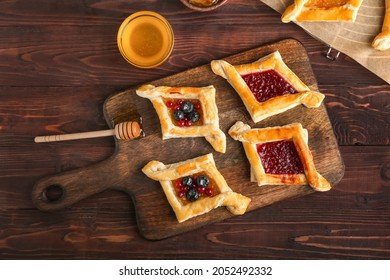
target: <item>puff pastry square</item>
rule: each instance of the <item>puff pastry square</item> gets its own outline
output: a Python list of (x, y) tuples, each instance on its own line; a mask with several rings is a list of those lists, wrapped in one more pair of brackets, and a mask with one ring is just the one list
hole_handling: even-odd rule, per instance
[(382, 27), (382, 32), (376, 36), (372, 44), (373, 47), (378, 50), (383, 51), (389, 49), (390, 49), (390, 0), (385, 0), (386, 9), (385, 12), (385, 16)]
[(314, 163), (313, 158), (308, 146), (308, 134), (306, 129), (304, 129), (300, 123), (295, 123), (284, 126), (253, 129), (249, 126), (240, 121), (234, 124), (229, 130), (229, 135), (234, 139), (242, 142), (247, 157), (251, 166), (251, 173), (252, 181), (256, 181), (259, 186), (264, 185), (302, 185), (307, 184), (317, 191), (326, 191), (330, 190), (331, 186), (327, 180), (317, 172)]
[(286, 8), (285, 12), (282, 15), (282, 22), (286, 23), (292, 21), (345, 21), (354, 22), (356, 18), (359, 9), (363, 0), (294, 0), (293, 4)]
[(268, 117), (281, 113), (298, 105), (303, 104), (307, 107), (319, 107), (325, 96), (318, 91), (311, 91), (309, 87), (302, 82), (295, 74), (284, 62), (279, 52), (276, 51), (252, 63), (234, 66), (223, 60), (215, 60), (211, 62), (211, 67), (214, 73), (226, 79), (232, 86), (240, 96), (253, 121), (256, 123)]
[[(161, 126), (163, 139), (183, 137), (204, 137), (212, 146), (217, 152), (225, 153), (226, 149), (226, 137), (219, 127), (219, 121), (218, 110), (216, 105), (215, 96), (216, 92), (214, 86), (200, 87), (176, 87), (162, 86), (156, 87), (152, 85), (144, 85), (136, 90), (137, 95), (150, 99), (158, 115)], [(179, 126), (175, 121), (173, 117), (173, 110), (167, 105), (168, 101), (172, 103), (189, 100), (198, 104), (200, 115), (200, 119), (199, 124), (193, 124), (190, 126)]]
[[(168, 200), (176, 216), (179, 223), (183, 222), (191, 218), (208, 212), (220, 206), (226, 206), (229, 211), (235, 215), (241, 215), (245, 213), (249, 204), (251, 199), (240, 194), (233, 192), (217, 169), (211, 153), (196, 158), (172, 164), (166, 165), (158, 161), (151, 161), (141, 170), (150, 178), (159, 181)], [(212, 187), (211, 193), (206, 195), (203, 193), (194, 201), (190, 201), (184, 196), (180, 197), (180, 193), (178, 189), (184, 187), (177, 184), (185, 177), (198, 177), (204, 175), (210, 179), (210, 183), (207, 188)], [(196, 189), (200, 187), (194, 186), (186, 189)]]

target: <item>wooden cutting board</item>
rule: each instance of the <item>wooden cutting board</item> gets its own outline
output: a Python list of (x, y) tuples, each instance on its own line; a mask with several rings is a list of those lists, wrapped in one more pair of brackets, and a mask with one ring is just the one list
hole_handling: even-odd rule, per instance
[[(146, 177), (141, 170), (150, 160), (157, 160), (167, 164), (185, 160), (213, 152), (216, 165), (232, 189), (237, 192), (252, 198), (248, 211), (252, 211), (271, 204), (314, 192), (309, 186), (258, 186), (250, 181), (250, 167), (241, 144), (227, 135), (227, 152), (223, 154), (216, 152), (204, 138), (183, 138), (162, 140), (158, 117), (150, 101), (136, 95), (135, 87), (109, 97), (104, 104), (105, 117), (110, 127), (120, 122), (135, 118), (138, 112), (142, 117), (146, 137), (133, 141), (116, 140), (116, 151), (110, 158), (91, 166), (43, 178), (34, 187), (32, 194), (33, 201), (40, 210), (57, 210), (71, 205), (87, 197), (107, 189), (118, 189), (127, 192), (134, 202), (140, 234), (149, 239), (161, 239), (201, 227), (207, 224), (223, 220), (234, 216), (223, 207), (220, 207), (206, 214), (193, 218), (182, 223), (178, 223), (173, 211), (168, 203), (159, 183)], [(333, 185), (340, 181), (344, 173), (344, 167), (330, 121), (324, 105), (313, 110), (300, 106), (279, 115), (270, 118), (255, 125), (252, 121), (241, 100), (234, 90), (226, 81), (213, 73), (209, 64), (151, 82), (152, 85), (185, 86), (201, 86), (214, 85), (217, 91), (216, 100), (219, 111), (221, 129), (227, 134), (228, 129), (239, 119), (253, 127), (263, 127), (281, 125), (300, 121), (309, 133), (309, 143), (317, 170)], [(251, 62), (276, 50), (280, 52), (287, 65), (313, 90), (318, 90), (315, 78), (305, 49), (299, 42), (289, 39), (251, 50), (226, 58), (228, 62), (234, 64)], [(46, 197), (47, 190), (54, 186), (62, 189), (62, 197), (55, 201), (49, 201)]]

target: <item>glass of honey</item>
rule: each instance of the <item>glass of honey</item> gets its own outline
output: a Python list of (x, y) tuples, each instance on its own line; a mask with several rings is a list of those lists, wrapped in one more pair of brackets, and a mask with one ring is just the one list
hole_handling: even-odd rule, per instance
[(174, 36), (173, 31), (168, 21), (164, 17), (157, 13), (150, 11), (140, 11), (131, 15), (123, 21), (118, 31), (117, 38), (117, 42), (119, 50), (124, 59), (134, 66), (141, 68), (153, 68), (163, 63), (169, 56), (173, 50), (174, 40)]

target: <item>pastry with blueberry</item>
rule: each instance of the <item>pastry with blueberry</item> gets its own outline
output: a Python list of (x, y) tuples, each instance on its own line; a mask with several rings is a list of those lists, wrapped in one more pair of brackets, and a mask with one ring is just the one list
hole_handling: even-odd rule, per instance
[(226, 137), (219, 127), (219, 121), (218, 110), (216, 105), (215, 96), (216, 92), (214, 86), (200, 87), (178, 87), (160, 86), (156, 87), (149, 84), (139, 87), (136, 91), (137, 95), (149, 99), (152, 103), (158, 115), (161, 126), (163, 139), (183, 137), (204, 137), (213, 147), (217, 152), (225, 153), (226, 149)]
[(160, 182), (167, 199), (180, 223), (197, 216), (207, 213), (213, 209), (224, 205), (233, 215), (241, 215), (245, 213), (249, 204), (251, 199), (233, 191), (228, 185), (224, 178), (216, 167), (213, 156), (211, 153), (199, 157), (176, 163), (166, 165), (158, 161), (151, 161), (141, 170), (150, 178)]

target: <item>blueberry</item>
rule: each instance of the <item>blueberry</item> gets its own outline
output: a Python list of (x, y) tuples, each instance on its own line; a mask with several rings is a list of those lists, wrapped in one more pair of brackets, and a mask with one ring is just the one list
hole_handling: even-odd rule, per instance
[(189, 113), (193, 111), (194, 107), (193, 103), (189, 101), (185, 101), (180, 105), (180, 109), (185, 113)]
[(199, 198), (199, 194), (197, 190), (194, 188), (192, 188), (188, 190), (186, 194), (187, 199), (192, 202), (195, 201)]
[(188, 119), (192, 121), (193, 123), (199, 121), (200, 117), (200, 116), (199, 112), (195, 111), (193, 111), (188, 114)]
[(202, 175), (198, 177), (197, 180), (197, 186), (200, 187), (205, 188), (209, 185), (210, 181), (209, 178), (204, 175)]
[(185, 118), (185, 114), (184, 112), (180, 110), (176, 110), (173, 115), (174, 119), (178, 121), (181, 120)]
[(193, 181), (192, 177), (188, 176), (184, 177), (182, 179), (182, 185), (185, 186), (191, 187), (193, 185)]

